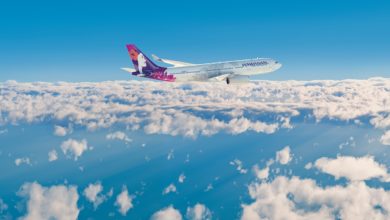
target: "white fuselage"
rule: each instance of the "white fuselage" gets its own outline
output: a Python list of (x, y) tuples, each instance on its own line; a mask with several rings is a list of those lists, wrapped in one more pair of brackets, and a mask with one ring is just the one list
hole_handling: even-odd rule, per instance
[(280, 63), (272, 59), (264, 58), (259, 58), (255, 59), (251, 59), (233, 61), (199, 64), (181, 67), (167, 67), (167, 74), (172, 74), (176, 76), (176, 81), (207, 81), (214, 78), (221, 77), (249, 76), (252, 75), (263, 74), (275, 71), (281, 67)]

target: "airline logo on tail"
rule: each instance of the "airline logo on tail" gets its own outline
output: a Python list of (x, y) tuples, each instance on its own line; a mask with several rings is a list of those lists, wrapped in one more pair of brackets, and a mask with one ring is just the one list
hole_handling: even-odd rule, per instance
[(143, 54), (138, 52), (136, 49), (136, 47), (131, 45), (126, 46), (128, 47), (129, 54), (132, 60), (134, 65), (139, 72), (142, 73), (143, 73), (143, 68), (146, 67), (146, 60)]
[(145, 58), (141, 52), (138, 56), (137, 60), (138, 62), (138, 69), (140, 73), (143, 73), (143, 71), (142, 71), (145, 66), (146, 68), (146, 62)]
[(148, 78), (165, 81), (175, 81), (176, 77), (175, 76), (171, 74), (167, 74), (166, 69), (168, 68), (158, 66), (154, 63), (138, 49), (135, 45), (131, 44), (130, 43), (127, 47), (129, 54), (135, 68), (136, 72), (132, 72), (132, 75), (135, 75), (143, 77)]

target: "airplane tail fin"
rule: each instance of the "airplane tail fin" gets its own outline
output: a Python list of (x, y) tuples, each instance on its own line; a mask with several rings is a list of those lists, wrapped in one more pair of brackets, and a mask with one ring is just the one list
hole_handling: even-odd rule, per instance
[(164, 69), (164, 68), (159, 66), (154, 63), (145, 55), (133, 44), (128, 44), (126, 46), (131, 59), (136, 70), (138, 72), (142, 74), (146, 74), (147, 75), (160, 70)]

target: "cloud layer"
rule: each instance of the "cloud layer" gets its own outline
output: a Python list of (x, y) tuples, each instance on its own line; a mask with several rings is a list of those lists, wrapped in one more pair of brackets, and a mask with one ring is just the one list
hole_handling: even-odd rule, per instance
[[(121, 125), (127, 128), (127, 132), (117, 131), (115, 127), (106, 133), (105, 140), (131, 142), (130, 130), (141, 130), (148, 134), (163, 134), (195, 138), (200, 135), (210, 136), (222, 132), (235, 135), (250, 131), (260, 133), (271, 134), (281, 129), (292, 129), (297, 120), (308, 120), (317, 121), (325, 119), (346, 121), (360, 125), (367, 123), (381, 130), (379, 141), (384, 145), (390, 145), (390, 80), (377, 78), (366, 80), (318, 81), (305, 82), (291, 81), (278, 82), (262, 81), (240, 85), (232, 85), (205, 83), (163, 83), (130, 81), (126, 82), (78, 83), (22, 83), (12, 82), (0, 83), (0, 125), (11, 124), (49, 122), (54, 125), (53, 134), (62, 141), (60, 148), (51, 150), (47, 155), (50, 162), (58, 159), (57, 151), (64, 153), (66, 157), (76, 160), (91, 148), (85, 139), (71, 139), (73, 128), (85, 128), (92, 131), (101, 128), (110, 128), (114, 125)], [(334, 158), (323, 157), (313, 161), (311, 168), (338, 178), (347, 178), (346, 184), (325, 186), (313, 179), (305, 179), (298, 177), (275, 176), (281, 173), (278, 169), (287, 169), (290, 164), (296, 165), (300, 157), (292, 153), (290, 147), (282, 145), (271, 159), (262, 166), (251, 164), (232, 157), (230, 163), (239, 173), (246, 174), (251, 166), (257, 178), (249, 187), (249, 193), (253, 201), (243, 206), (242, 219), (312, 219), (316, 218), (329, 219), (389, 218), (390, 208), (389, 192), (381, 188), (373, 188), (368, 180), (375, 178), (383, 183), (390, 179), (385, 165), (378, 163), (370, 156), (357, 157), (341, 156)], [(75, 186), (55, 185), (47, 188), (36, 183), (26, 183), (18, 193), (27, 200), (27, 213), (25, 219), (42, 219), (46, 218), (69, 219), (77, 218), (79, 211), (77, 207), (78, 195)], [(182, 213), (188, 219), (211, 219), (211, 212), (204, 204), (197, 204), (181, 213), (171, 205), (154, 213), (152, 219), (183, 219)], [(137, 208), (138, 204), (133, 205), (134, 196), (125, 187), (116, 195), (114, 204), (121, 215), (126, 216)], [(103, 194), (103, 187), (98, 181), (80, 191), (96, 210), (110, 196)], [(186, 172), (187, 178), (182, 172), (176, 181), (162, 189), (165, 199), (178, 194), (175, 184), (180, 188), (192, 183), (191, 174)], [(173, 149), (167, 154), (167, 160), (180, 160), (180, 152)], [(15, 165), (32, 164), (28, 156), (15, 159)], [(211, 182), (204, 191), (214, 189)], [(7, 130), (1, 130), (4, 136)], [(133, 192), (138, 197), (141, 193)]]
[[(212, 135), (222, 131), (232, 134), (239, 134), (246, 131), (251, 131), (263, 133), (272, 133), (281, 128), (291, 128), (290, 117), (311, 113), (316, 120), (327, 118), (341, 120), (350, 120), (366, 116), (371, 118), (370, 123), (376, 127), (383, 128), (389, 127), (390, 103), (390, 80), (381, 78), (373, 78), (368, 80), (318, 81), (305, 82), (301, 81), (261, 81), (240, 85), (227, 85), (220, 83), (191, 83), (187, 84), (128, 81), (119, 81), (95, 83), (67, 83), (63, 82), (53, 83), (19, 83), (11, 81), (0, 84), (2, 93), (0, 97), (0, 124), (53, 120), (59, 122), (66, 120), (72, 124), (81, 125), (91, 130), (103, 127), (107, 128), (114, 124), (119, 123), (126, 125), (130, 129), (142, 129), (149, 134), (159, 134), (180, 135), (194, 138), (200, 135)], [(66, 135), (65, 128), (57, 128), (55, 134), (60, 135)], [(267, 112), (275, 116), (267, 119), (262, 118)]]

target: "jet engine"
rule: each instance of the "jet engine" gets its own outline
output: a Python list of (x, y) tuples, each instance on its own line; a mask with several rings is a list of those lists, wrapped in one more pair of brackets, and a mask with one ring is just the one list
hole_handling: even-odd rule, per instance
[(236, 76), (228, 77), (226, 78), (226, 82), (227, 84), (238, 83), (245, 83), (249, 82), (249, 76), (241, 75), (234, 75)]

